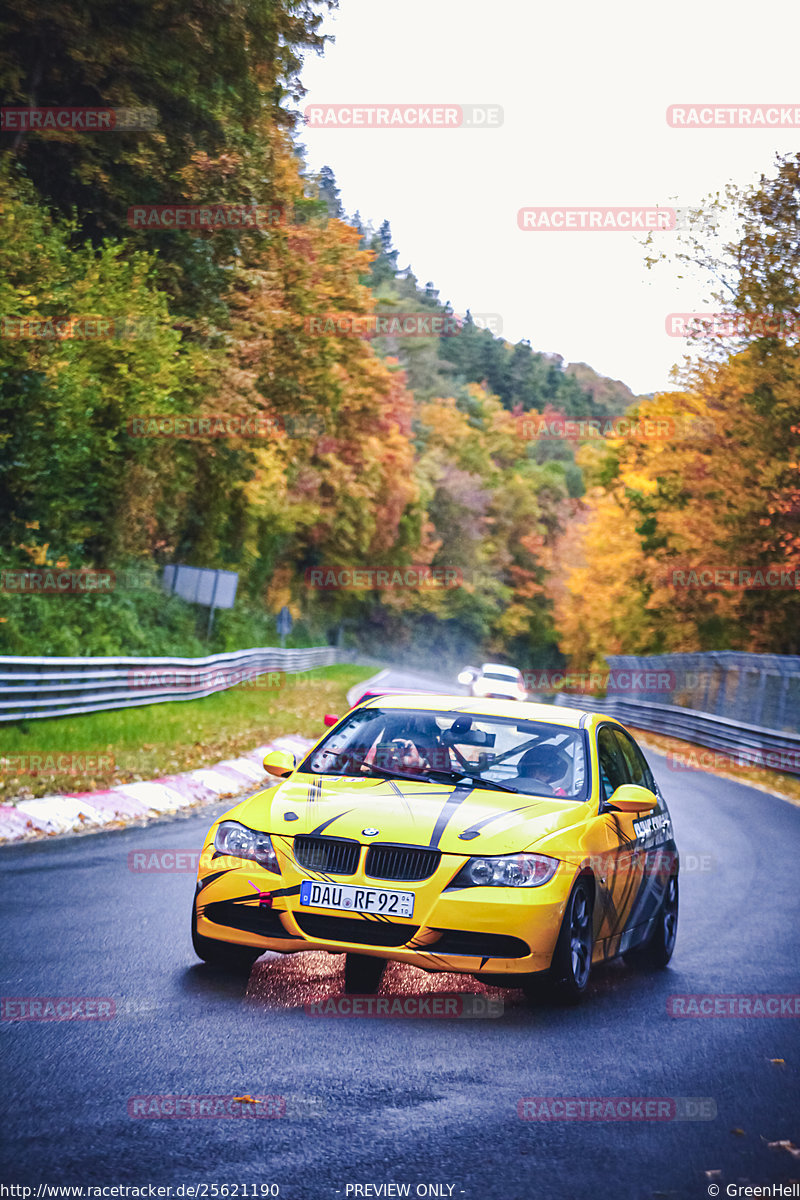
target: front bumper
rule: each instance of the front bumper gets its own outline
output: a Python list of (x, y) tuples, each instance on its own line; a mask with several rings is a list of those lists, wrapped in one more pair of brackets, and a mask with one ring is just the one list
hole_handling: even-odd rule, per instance
[[(304, 880), (331, 881), (298, 866), (279, 838), (274, 839), (282, 874), (268, 872), (253, 862), (213, 856), (213, 846), (206, 847), (201, 858), (195, 902), (199, 935), (226, 943), (288, 953), (313, 950), (352, 952), (405, 962), (429, 971), (521, 975), (548, 969), (575, 874), (560, 869), (549, 883), (537, 888), (476, 887), (444, 891), (468, 857), (444, 853), (435, 874), (422, 882), (382, 881), (361, 873), (334, 881), (415, 893), (414, 916), (409, 920), (356, 916), (333, 910), (300, 906), (300, 885)], [(269, 894), (269, 902), (263, 903), (258, 893)]]

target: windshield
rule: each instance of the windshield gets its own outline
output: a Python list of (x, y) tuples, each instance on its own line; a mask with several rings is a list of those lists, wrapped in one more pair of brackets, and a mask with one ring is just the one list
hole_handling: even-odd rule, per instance
[(503, 673), (495, 671), (485, 671), (483, 674), (483, 678), (503, 681), (513, 683), (517, 681), (517, 673), (511, 671)]
[(298, 770), (324, 775), (356, 777), (389, 775), (460, 781), (501, 785), (518, 793), (581, 800), (586, 799), (588, 783), (583, 732), (539, 721), (448, 712), (372, 708), (356, 709), (307, 757)]

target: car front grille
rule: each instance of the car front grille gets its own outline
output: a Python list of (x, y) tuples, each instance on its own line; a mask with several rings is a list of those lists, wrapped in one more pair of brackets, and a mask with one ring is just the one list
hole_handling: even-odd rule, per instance
[(429, 878), (436, 871), (441, 859), (441, 852), (429, 848), (376, 843), (369, 846), (366, 859), (365, 874), (369, 878), (386, 880), (407, 881), (419, 881)]
[(304, 868), (330, 874), (353, 875), (357, 868), (361, 846), (358, 842), (348, 839), (307, 835), (299, 835), (294, 842), (294, 850), (296, 861)]
[(365, 945), (392, 947), (405, 945), (418, 931), (419, 926), (399, 925), (361, 919), (298, 913), (294, 912), (294, 919), (303, 932), (311, 937), (326, 941), (357, 943)]

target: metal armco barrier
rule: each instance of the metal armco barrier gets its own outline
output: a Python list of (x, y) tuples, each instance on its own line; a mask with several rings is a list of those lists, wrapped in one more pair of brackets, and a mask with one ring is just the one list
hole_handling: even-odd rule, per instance
[(646, 656), (607, 656), (611, 672), (607, 694), (609, 698), (626, 698), (622, 690), (614, 685), (614, 681), (626, 673), (645, 674), (656, 683), (657, 691), (636, 690), (636, 699), (681, 707), (772, 730), (800, 732), (800, 657), (728, 651), (718, 651)]
[[(201, 658), (137, 657), (62, 657), (0, 656), (0, 722), (68, 715), (204, 697), (274, 672), (293, 673), (349, 660), (349, 655), (335, 646), (307, 648), (255, 648)], [(278, 688), (280, 681), (267, 679), (254, 687)]]
[[(736, 652), (714, 652), (706, 654), (669, 655), (648, 657), (608, 656), (611, 671), (674, 671), (677, 683), (668, 696), (660, 695), (659, 701), (610, 693), (603, 699), (585, 695), (558, 693), (554, 702), (558, 705), (607, 713), (625, 724), (731, 754), (739, 760), (763, 763), (800, 776), (800, 657), (745, 654)], [(714, 711), (683, 705), (691, 694)], [(769, 718), (770, 726), (758, 722)]]

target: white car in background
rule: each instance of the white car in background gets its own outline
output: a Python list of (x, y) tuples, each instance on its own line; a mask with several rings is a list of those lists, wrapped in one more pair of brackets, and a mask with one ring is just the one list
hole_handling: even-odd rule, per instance
[(470, 687), (470, 693), (473, 697), (506, 699), (517, 701), (524, 701), (528, 699), (528, 694), (521, 671), (516, 668), (502, 664), (484, 663), (480, 668), (466, 667), (458, 676), (459, 682)]

